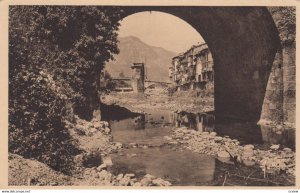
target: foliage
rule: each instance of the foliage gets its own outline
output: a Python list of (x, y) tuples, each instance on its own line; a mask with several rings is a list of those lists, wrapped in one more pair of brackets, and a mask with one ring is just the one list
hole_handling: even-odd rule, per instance
[(72, 160), (70, 156), (75, 155), (78, 151), (66, 128), (66, 121), (73, 121), (74, 113), (84, 118), (91, 118), (93, 109), (98, 108), (99, 101), (98, 96), (99, 82), (99, 74), (104, 67), (104, 63), (112, 59), (114, 54), (118, 54), (117, 39), (117, 29), (118, 31), (121, 10), (117, 8), (69, 6), (11, 6), (9, 14), (9, 151), (26, 157), (35, 158), (57, 169), (68, 171), (68, 166)]
[(104, 72), (101, 72), (100, 77), (100, 93), (108, 93), (116, 88), (116, 84), (112, 79), (111, 75), (106, 71), (102, 71)]

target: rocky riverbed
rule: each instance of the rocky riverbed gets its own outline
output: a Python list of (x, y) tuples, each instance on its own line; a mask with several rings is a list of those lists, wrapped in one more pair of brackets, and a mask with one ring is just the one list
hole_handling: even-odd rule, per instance
[(247, 166), (251, 166), (258, 165), (264, 173), (266, 175), (270, 173), (278, 173), (284, 172), (290, 176), (295, 177), (295, 152), (291, 149), (287, 147), (283, 148), (278, 144), (271, 145), (268, 150), (264, 150), (256, 149), (255, 146), (250, 144), (246, 145), (240, 145), (239, 141), (235, 139), (230, 139), (228, 136), (224, 137), (219, 136), (214, 132), (209, 133), (207, 132), (201, 132), (193, 130), (189, 130), (185, 127), (173, 129), (173, 135), (164, 137), (169, 141), (168, 144), (175, 145), (180, 145), (184, 148), (191, 150), (196, 153), (212, 155), (225, 162), (232, 162), (239, 163), (243, 164)]

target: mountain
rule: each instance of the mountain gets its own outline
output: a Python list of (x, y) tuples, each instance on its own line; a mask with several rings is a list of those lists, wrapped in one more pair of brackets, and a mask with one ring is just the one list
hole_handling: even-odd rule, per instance
[(115, 60), (107, 63), (105, 69), (114, 77), (119, 77), (120, 73), (123, 73), (125, 77), (131, 77), (131, 70), (130, 66), (134, 63), (139, 62), (143, 62), (145, 63), (148, 79), (151, 80), (168, 81), (168, 69), (171, 64), (172, 58), (177, 55), (175, 52), (169, 51), (163, 48), (148, 45), (136, 37), (132, 36), (126, 37), (119, 37), (119, 44), (118, 44), (120, 51), (119, 55), (115, 55)]

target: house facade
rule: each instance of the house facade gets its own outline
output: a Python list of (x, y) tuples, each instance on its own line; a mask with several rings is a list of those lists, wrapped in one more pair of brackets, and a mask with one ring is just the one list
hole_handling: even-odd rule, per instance
[(206, 43), (203, 44), (195, 45), (185, 52), (181, 54), (172, 58), (172, 64), (169, 68), (169, 76), (170, 80), (176, 83), (178, 90), (201, 89), (205, 89), (209, 87), (213, 87), (214, 77), (214, 72), (213, 67), (214, 65), (212, 56), (210, 51)]

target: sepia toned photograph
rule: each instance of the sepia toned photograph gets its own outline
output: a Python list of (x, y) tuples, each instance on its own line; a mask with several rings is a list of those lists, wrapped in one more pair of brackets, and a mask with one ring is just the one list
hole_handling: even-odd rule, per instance
[(8, 130), (8, 186), (77, 186), (126, 187), (130, 186), (146, 188), (152, 187), (257, 186), (261, 187), (296, 186), (296, 135), (295, 131), (296, 105), (296, 6), (111, 6), (9, 5), (9, 40)]

